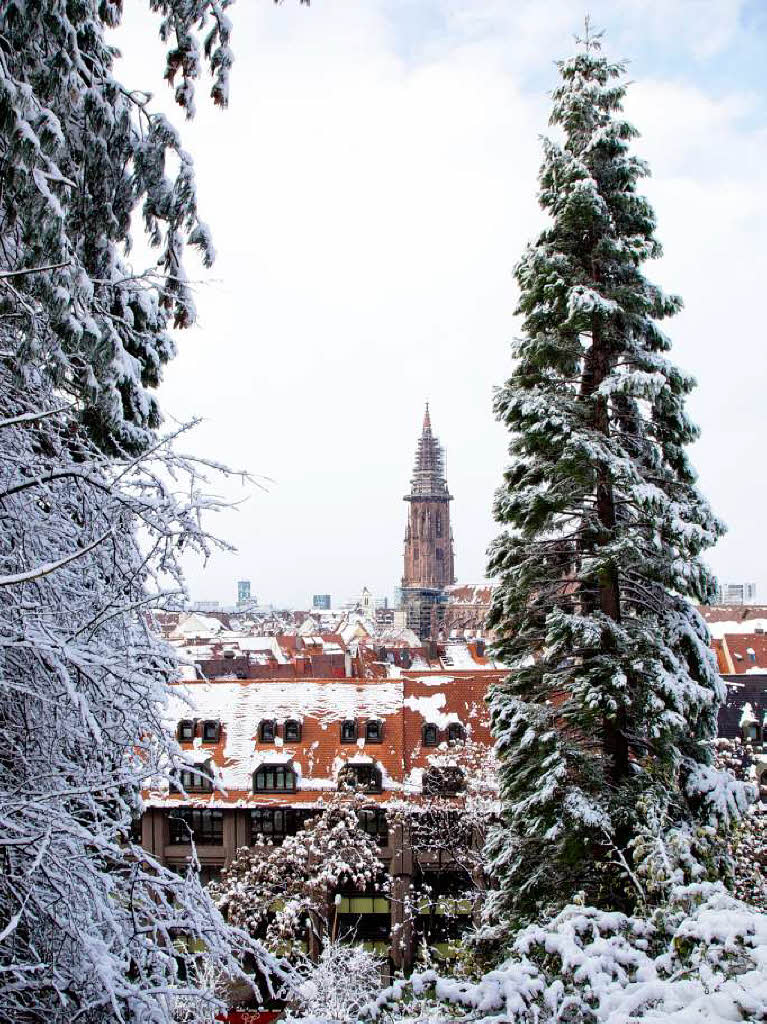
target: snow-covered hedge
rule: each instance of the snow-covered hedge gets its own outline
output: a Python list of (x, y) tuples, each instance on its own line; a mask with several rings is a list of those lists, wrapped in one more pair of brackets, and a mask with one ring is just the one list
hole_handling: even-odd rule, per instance
[(444, 978), (429, 970), (386, 989), (376, 1002), (373, 1013), (432, 1020), (464, 1018), (520, 1024), (544, 1024), (567, 1021), (571, 1024), (628, 1024), (639, 1021), (662, 1021), (666, 1024), (712, 1024), (722, 1022), (767, 1020), (767, 916), (730, 896), (722, 886), (709, 883), (678, 888), (667, 906), (645, 919), (571, 903), (548, 924), (529, 926), (515, 935), (508, 960), (477, 982)]

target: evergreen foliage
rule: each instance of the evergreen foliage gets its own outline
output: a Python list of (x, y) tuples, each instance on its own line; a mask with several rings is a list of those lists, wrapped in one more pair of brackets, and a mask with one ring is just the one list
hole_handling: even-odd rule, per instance
[(497, 634), (496, 653), (513, 671), (489, 696), (498, 745), (504, 820), (488, 846), (502, 887), (495, 907), (521, 921), (560, 907), (579, 889), (594, 905), (632, 907), (649, 893), (632, 866), (634, 848), (660, 828), (680, 857), (662, 869), (675, 881), (697, 879), (721, 866), (712, 828), (744, 807), (743, 791), (712, 767), (711, 742), (723, 693), (705, 624), (690, 602), (711, 600), (715, 582), (700, 556), (724, 531), (698, 490), (685, 449), (699, 435), (684, 409), (694, 381), (669, 362), (670, 341), (658, 323), (679, 311), (682, 302), (645, 279), (641, 264), (661, 254), (651, 205), (636, 190), (649, 167), (629, 151), (637, 130), (622, 117), (625, 66), (607, 61), (588, 30), (575, 57), (559, 62), (550, 123), (561, 132), (561, 141), (545, 140), (539, 200), (550, 221), (515, 269), (524, 334), (515, 346), (513, 375), (495, 396), (496, 415), (511, 430), (511, 461), (495, 500), (494, 517), (508, 528), (490, 547), (490, 572), (498, 581), (489, 622)]
[[(13, 354), (15, 370), (24, 381), (31, 368), (44, 368), (59, 392), (72, 398), (101, 447), (137, 452), (148, 445), (161, 417), (153, 390), (175, 348), (167, 327), (192, 324), (196, 313), (183, 268), (184, 245), (196, 245), (208, 266), (215, 256), (208, 229), (198, 216), (192, 160), (168, 119), (150, 109), (148, 94), (128, 89), (112, 75), (116, 50), (105, 41), (105, 29), (118, 26), (123, 6), (118, 0), (9, 0), (0, 7), (0, 237), (2, 241), (0, 307), (5, 344)], [(162, 17), (160, 33), (169, 46), (166, 78), (176, 82), (175, 96), (190, 117), (194, 109), (194, 83), (203, 68), (198, 35), (206, 31), (202, 49), (214, 75), (213, 98), (223, 106), (227, 102), (230, 64), (228, 0), (150, 0)], [(149, 243), (159, 251), (156, 268), (135, 274), (125, 258), (131, 247), (131, 219), (140, 210)]]

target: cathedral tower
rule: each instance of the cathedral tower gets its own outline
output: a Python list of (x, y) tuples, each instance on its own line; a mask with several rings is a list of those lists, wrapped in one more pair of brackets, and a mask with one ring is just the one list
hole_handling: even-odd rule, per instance
[(450, 503), (453, 499), (448, 491), (445, 473), (444, 452), (432, 433), (429, 409), (427, 403), (421, 436), (418, 441), (410, 493), (403, 498), (409, 505), (408, 523), (405, 537), (404, 570), (402, 581), (403, 604), (407, 612), (407, 623), (422, 639), (435, 638), (446, 602), (445, 587), (455, 582), (453, 540), (450, 522)]

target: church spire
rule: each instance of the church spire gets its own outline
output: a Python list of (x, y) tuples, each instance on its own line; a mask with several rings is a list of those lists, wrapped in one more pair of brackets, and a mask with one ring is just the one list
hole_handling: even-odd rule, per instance
[(432, 433), (429, 407), (427, 401), (422, 433), (417, 443), (415, 462), (411, 484), (411, 497), (432, 497), (442, 499), (449, 498), (445, 473), (444, 451), (440, 445), (438, 440)]
[(453, 540), (450, 524), (450, 503), (452, 499), (447, 486), (444, 453), (437, 437), (433, 436), (429, 407), (427, 402), (423, 423), (422, 433), (418, 439), (410, 492), (404, 499), (409, 504), (408, 523), (405, 539), (404, 570), (402, 579), (403, 601), (407, 609), (407, 622), (423, 640), (435, 634), (446, 602), (445, 588), (455, 582)]

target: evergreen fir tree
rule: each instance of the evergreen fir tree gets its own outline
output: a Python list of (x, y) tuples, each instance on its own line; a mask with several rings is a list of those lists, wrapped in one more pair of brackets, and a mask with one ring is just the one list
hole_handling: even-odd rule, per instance
[(494, 730), (498, 739), (505, 818), (488, 846), (502, 884), (496, 907), (519, 920), (556, 907), (580, 889), (597, 905), (631, 905), (649, 896), (634, 856), (650, 834), (685, 851), (667, 873), (699, 877), (716, 862), (715, 820), (736, 813), (743, 799), (711, 765), (717, 710), (724, 694), (704, 621), (690, 602), (711, 600), (715, 582), (700, 556), (724, 531), (699, 490), (684, 448), (699, 435), (685, 412), (685, 400), (695, 383), (667, 359), (670, 341), (658, 324), (682, 306), (643, 276), (642, 263), (661, 254), (653, 210), (636, 185), (650, 170), (628, 147), (638, 133), (622, 116), (625, 66), (605, 59), (588, 26), (576, 56), (557, 64), (562, 81), (554, 92), (550, 124), (561, 130), (562, 142), (545, 140), (539, 199), (550, 222), (516, 267), (523, 327), (512, 376), (495, 396), (496, 415), (512, 432), (510, 465), (495, 499), (494, 517), (509, 528), (490, 547), (490, 571), (498, 580), (489, 621), (498, 637), (495, 653), (510, 665), (511, 675), (490, 694)]

